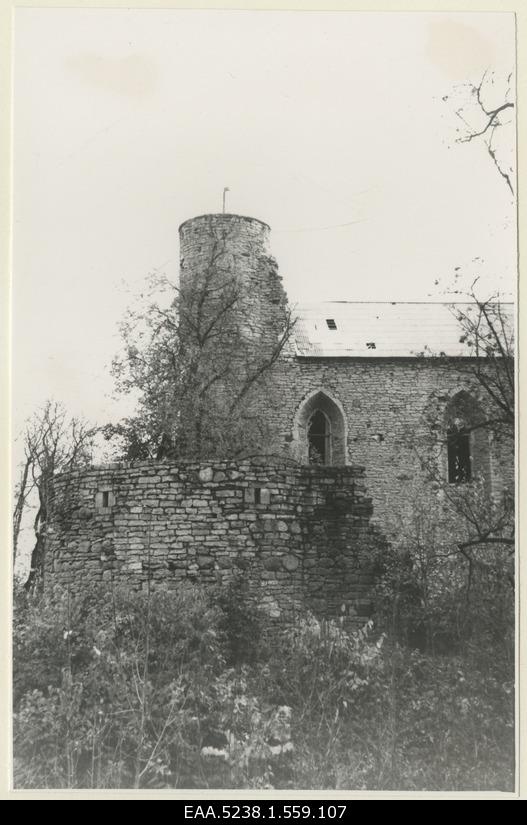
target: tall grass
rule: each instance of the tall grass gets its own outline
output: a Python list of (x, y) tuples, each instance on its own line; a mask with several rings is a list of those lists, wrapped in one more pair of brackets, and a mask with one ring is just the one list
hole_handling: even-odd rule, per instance
[(430, 655), (397, 643), (370, 622), (359, 633), (346, 632), (338, 623), (320, 622), (308, 614), (280, 635), (243, 605), (191, 586), (168, 592), (132, 592), (114, 588), (89, 590), (75, 599), (68, 592), (34, 601), (19, 593), (15, 600), (14, 639), (14, 775), (17, 788), (297, 788), (302, 789), (511, 790), (513, 781), (513, 678), (496, 656)]

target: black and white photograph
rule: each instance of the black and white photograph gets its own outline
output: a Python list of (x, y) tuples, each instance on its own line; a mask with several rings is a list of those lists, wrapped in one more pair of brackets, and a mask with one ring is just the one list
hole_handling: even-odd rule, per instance
[(12, 792), (135, 792), (143, 799), (162, 791), (202, 799), (251, 797), (245, 819), (345, 818), (346, 809), (282, 805), (307, 793), (338, 801), (350, 794), (490, 795), (508, 800), (518, 793), (517, 693), (516, 364), (518, 267), (516, 18), (513, 12), (306, 11), (18, 7), (14, 10), (12, 81), (11, 472), (11, 656), (10, 765)]

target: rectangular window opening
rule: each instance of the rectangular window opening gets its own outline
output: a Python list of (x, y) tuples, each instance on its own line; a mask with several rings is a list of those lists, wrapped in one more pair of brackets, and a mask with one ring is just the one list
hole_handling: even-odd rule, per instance
[(261, 488), (257, 487), (254, 489), (255, 503), (256, 504), (260, 504), (261, 502)]
[(457, 484), (470, 482), (472, 477), (471, 464), (470, 437), (468, 433), (462, 431), (452, 430), (448, 432), (447, 441), (448, 477), (449, 483)]
[(109, 491), (103, 491), (102, 496), (102, 504), (103, 508), (108, 508), (109, 506)]
[(329, 329), (332, 330), (336, 330), (337, 328), (336, 321), (333, 319), (326, 319), (326, 323)]

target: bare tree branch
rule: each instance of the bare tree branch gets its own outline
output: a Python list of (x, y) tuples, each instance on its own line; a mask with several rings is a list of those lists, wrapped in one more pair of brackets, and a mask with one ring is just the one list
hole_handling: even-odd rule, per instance
[[(502, 100), (495, 106), (487, 102), (494, 87), (494, 74), (486, 70), (478, 84), (469, 83), (456, 87), (457, 94), (461, 93), (463, 97), (461, 104), (455, 109), (455, 114), (463, 123), (464, 129), (461, 135), (457, 138), (456, 143), (469, 143), (478, 139), (482, 140), (491, 159), (499, 174), (505, 182), (512, 195), (514, 195), (514, 189), (512, 180), (513, 170), (505, 168), (504, 162), (499, 158), (497, 149), (494, 143), (495, 137), (508, 121), (503, 117), (505, 113), (514, 109), (515, 105), (509, 98), (512, 91), (512, 71), (508, 76), (504, 84)], [(444, 101), (450, 100), (450, 95), (443, 96)], [(474, 125), (474, 121), (479, 121), (482, 125)]]
[(84, 466), (90, 462), (93, 442), (97, 429), (74, 417), (68, 418), (66, 411), (61, 405), (53, 401), (47, 401), (41, 410), (28, 421), (23, 435), (24, 441), (25, 459), (21, 472), (21, 479), (19, 483), (13, 521), (14, 543), (14, 553), (18, 546), (18, 539), (22, 523), (29, 504), (30, 493), (36, 491), (38, 504), (33, 521), (33, 528), (35, 536), (35, 545), (32, 553), (30, 573), (25, 587), (32, 590), (43, 576), (45, 548), (45, 528), (52, 506), (53, 477), (57, 473)]

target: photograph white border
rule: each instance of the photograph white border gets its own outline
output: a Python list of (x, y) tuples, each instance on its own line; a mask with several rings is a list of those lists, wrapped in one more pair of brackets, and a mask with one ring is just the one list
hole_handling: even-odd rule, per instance
[[(333, 0), (326, 5), (319, 0), (294, 0), (276, 1), (218, 0), (214, 2), (184, 2), (117, 0), (74, 2), (34, 0), (28, 3), (5, 0), (0, 9), (1, 116), (0, 147), (4, 186), (0, 187), (0, 252), (3, 264), (0, 279), (0, 404), (0, 521), (3, 533), (2, 576), (2, 602), (4, 613), (0, 638), (1, 647), (0, 692), (4, 706), (0, 715), (0, 799), (172, 799), (205, 801), (209, 799), (239, 800), (251, 798), (356, 800), (362, 799), (526, 799), (525, 743), (527, 730), (525, 679), (520, 676), (527, 660), (524, 597), (522, 589), (527, 561), (517, 553), (517, 583), (516, 596), (517, 618), (517, 722), (517, 780), (515, 793), (472, 792), (462, 793), (326, 791), (284, 791), (258, 792), (254, 790), (144, 791), (19, 791), (11, 789), (11, 669), (11, 583), (12, 579), (11, 538), (11, 423), (10, 419), (11, 319), (10, 307), (11, 291), (12, 115), (13, 18), (17, 7), (48, 8), (199, 9), (252, 10), (256, 11), (283, 10), (339, 12), (345, 11), (476, 12), (515, 12), (517, 24), (517, 79), (518, 191), (518, 216), (521, 216), (521, 196), (525, 181), (525, 158), (527, 150), (527, 119), (521, 104), (527, 99), (526, 41), (527, 21), (527, 5), (518, 1), (511, 3), (467, 0), (463, 3), (442, 2), (439, 10), (437, 2), (379, 2), (371, 6), (349, 0)], [(518, 545), (524, 533), (525, 513), (520, 510), (521, 472), (526, 457), (522, 440), (518, 439), (517, 505)], [(525, 258), (527, 221), (518, 219), (520, 261)], [(527, 381), (524, 373), (518, 383), (518, 411), (523, 410), (527, 389)], [(517, 376), (525, 372), (525, 360), (522, 356), (523, 336), (519, 327)], [(527, 306), (519, 280), (519, 318), (527, 316)]]

